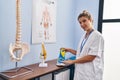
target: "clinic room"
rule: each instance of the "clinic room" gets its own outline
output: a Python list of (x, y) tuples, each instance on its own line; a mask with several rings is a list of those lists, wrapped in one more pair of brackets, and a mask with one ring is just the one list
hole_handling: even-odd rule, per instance
[(120, 7), (119, 0), (0, 0), (0, 80), (120, 80), (120, 60), (119, 56), (120, 51), (119, 47), (120, 43), (119, 33), (120, 35), (120, 12), (118, 8)]

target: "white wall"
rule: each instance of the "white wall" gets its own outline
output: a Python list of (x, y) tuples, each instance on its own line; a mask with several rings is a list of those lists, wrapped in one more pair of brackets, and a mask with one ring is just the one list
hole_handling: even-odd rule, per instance
[(104, 0), (104, 7), (103, 20), (110, 20), (112, 21), (105, 22), (103, 23), (102, 30), (105, 41), (105, 45), (104, 60), (105, 64), (103, 65), (105, 66), (104, 71), (104, 80), (120, 80), (120, 61), (119, 63), (120, 59), (119, 57), (120, 55), (120, 47), (119, 49), (120, 42), (120, 20), (116, 20), (119, 21), (119, 22), (112, 22), (113, 20), (115, 21), (116, 19), (120, 19), (120, 13), (119, 9), (120, 5), (119, 4), (119, 0)]
[(102, 32), (105, 40), (105, 45), (104, 60), (104, 80), (120, 80), (120, 61), (119, 63), (120, 59), (120, 47), (119, 49), (120, 43), (120, 34), (119, 36), (120, 32), (120, 23), (105, 23), (103, 24), (103, 28)]

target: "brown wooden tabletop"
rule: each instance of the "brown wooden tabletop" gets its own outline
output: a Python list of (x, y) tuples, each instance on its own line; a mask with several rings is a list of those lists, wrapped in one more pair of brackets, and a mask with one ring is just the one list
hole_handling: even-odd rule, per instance
[[(24, 66), (28, 68), (24, 68), (24, 67), (20, 69), (20, 70), (16, 72), (2, 72), (0, 73), (0, 77), (2, 77), (7, 80), (28, 80), (34, 78), (39, 77), (52, 72), (59, 70), (68, 66), (70, 65), (66, 65), (65, 67), (57, 67), (56, 64), (57, 60), (55, 59), (53, 60), (47, 61), (48, 65), (48, 67), (39, 67), (39, 63), (34, 64), (26, 66)], [(10, 71), (12, 70), (13, 71), (12, 68)], [(18, 75), (21, 74), (23, 75)], [(15, 77), (10, 77), (13, 76)]]

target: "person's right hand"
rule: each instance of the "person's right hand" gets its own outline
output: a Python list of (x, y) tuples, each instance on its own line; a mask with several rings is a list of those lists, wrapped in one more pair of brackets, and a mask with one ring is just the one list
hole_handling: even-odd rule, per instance
[(69, 48), (65, 48), (63, 47), (59, 49), (64, 49), (66, 51), (64, 52), (69, 52), (75, 55), (76, 55), (76, 53), (77, 51), (73, 49)]
[(62, 47), (62, 48), (59, 49), (64, 49), (66, 51), (64, 52), (69, 52), (69, 49), (67, 48)]

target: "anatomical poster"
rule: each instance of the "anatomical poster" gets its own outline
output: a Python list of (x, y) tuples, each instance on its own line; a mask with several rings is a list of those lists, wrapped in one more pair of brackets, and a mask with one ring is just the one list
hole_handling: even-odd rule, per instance
[(33, 4), (32, 17), (32, 43), (34, 44), (43, 42), (48, 43), (52, 43), (56, 42), (56, 0), (33, 0)]

